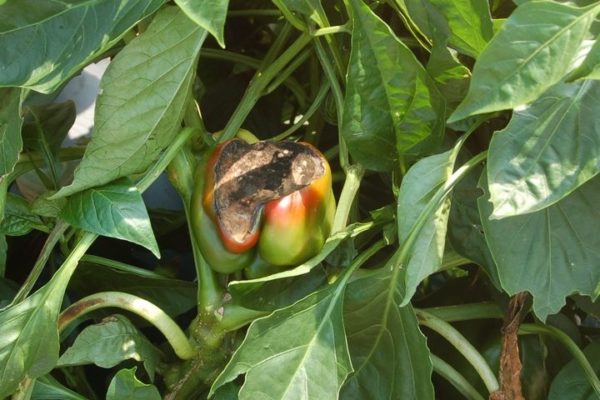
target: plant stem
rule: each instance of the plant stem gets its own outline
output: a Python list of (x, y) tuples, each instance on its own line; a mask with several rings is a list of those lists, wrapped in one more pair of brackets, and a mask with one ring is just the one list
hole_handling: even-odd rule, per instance
[(245, 93), (226, 126), (223, 132), (218, 139), (219, 143), (233, 138), (254, 106), (263, 94), (268, 85), (273, 79), (290, 61), (294, 59), (311, 40), (310, 36), (306, 34), (302, 34), (296, 41), (289, 46), (283, 54), (264, 69), (264, 71), (258, 70), (247, 89)]
[(495, 375), (483, 357), (467, 339), (456, 329), (446, 322), (430, 314), (421, 310), (414, 310), (420, 324), (426, 326), (439, 334), (449, 342), (465, 357), (478, 373), (482, 379), (489, 393), (491, 393), (499, 389), (499, 385)]
[(364, 173), (364, 169), (360, 164), (356, 164), (347, 167), (347, 175), (342, 190), (332, 226), (332, 235), (344, 229), (346, 226), (348, 218), (352, 205), (360, 187), (360, 183)]
[(312, 31), (311, 34), (314, 37), (339, 33), (347, 33), (351, 32), (347, 24), (343, 24), (345, 25), (333, 26), (325, 27)]
[(559, 329), (548, 325), (532, 324), (522, 324), (519, 329), (519, 334), (541, 334), (551, 336), (561, 342), (572, 355), (583, 371), (590, 385), (598, 397), (600, 397), (600, 380), (585, 355), (573, 340), (565, 333)]
[(105, 266), (115, 270), (129, 273), (144, 277), (155, 279), (169, 279), (162, 275), (146, 269), (142, 268), (118, 261), (110, 259), (103, 257), (92, 255), (84, 255), (81, 260), (83, 262)]
[(24, 300), (28, 295), (37, 281), (53, 250), (56, 245), (68, 227), (68, 224), (59, 219), (54, 228), (50, 233), (29, 275), (13, 299), (9, 306), (12, 306)]
[(433, 366), (433, 370), (454, 386), (463, 396), (469, 400), (484, 400), (483, 396), (470, 384), (468, 380), (449, 364), (440, 358), (433, 354), (430, 354)]
[(319, 108), (326, 97), (326, 96), (329, 91), (330, 86), (328, 82), (324, 81), (321, 85), (318, 92), (315, 97), (314, 101), (305, 113), (303, 113), (302, 118), (295, 123), (289, 128), (283, 132), (271, 138), (270, 140), (275, 141), (280, 141), (286, 138), (292, 134), (298, 129), (307, 121), (308, 121)]
[(423, 311), (440, 319), (446, 322), (454, 322), (484, 319), (501, 319), (504, 317), (500, 308), (494, 302), (483, 302), (477, 303), (435, 307), (423, 309)]
[(108, 292), (99, 292), (83, 298), (71, 305), (60, 314), (58, 325), (59, 332), (62, 332), (71, 323), (78, 318), (95, 310), (103, 308), (111, 307), (123, 309), (131, 312), (147, 320), (153, 325), (162, 333), (173, 348), (176, 354), (182, 359), (191, 359), (196, 353), (186, 336), (176, 323), (161, 309), (152, 303), (137, 296), (128, 293), (107, 291)]
[(342, 169), (346, 170), (349, 164), (349, 156), (347, 146), (342, 134), (343, 110), (343, 102), (344, 96), (335, 71), (329, 59), (330, 58), (323, 47), (320, 40), (318, 38), (314, 40), (317, 55), (325, 74), (329, 81), (331, 86), (333, 96), (335, 101), (338, 126), (339, 158)]
[(197, 296), (197, 305), (199, 313), (213, 313), (222, 303), (223, 290), (218, 284), (216, 275), (204, 259), (195, 239), (192, 227), (194, 223), (191, 213), (192, 195), (193, 188), (197, 185), (203, 185), (202, 178), (202, 174), (196, 176), (196, 167), (194, 158), (189, 149), (190, 148), (184, 147), (174, 157), (168, 167), (169, 179), (172, 184), (178, 192), (183, 202), (184, 208), (192, 250), (198, 283)]

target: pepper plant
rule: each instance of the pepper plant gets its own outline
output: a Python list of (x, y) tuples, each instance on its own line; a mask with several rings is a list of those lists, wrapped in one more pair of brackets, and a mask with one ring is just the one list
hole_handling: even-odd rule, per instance
[[(591, 0), (359, 0), (307, 1), (97, 0), (80, 1), (2, 0), (0, 8), (0, 398), (29, 399), (336, 399), (586, 399), (600, 396), (599, 370), (600, 216), (600, 86), (599, 3)], [(104, 59), (110, 60), (95, 101), (94, 127), (89, 139), (72, 146), (64, 142), (78, 111), (72, 102), (55, 101), (62, 89), (88, 65)], [(180, 207), (167, 210), (151, 204), (158, 179), (167, 180)]]

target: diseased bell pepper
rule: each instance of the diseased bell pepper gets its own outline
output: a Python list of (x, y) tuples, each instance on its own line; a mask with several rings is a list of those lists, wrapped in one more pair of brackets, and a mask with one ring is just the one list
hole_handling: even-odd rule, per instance
[[(249, 267), (247, 277), (256, 277), (305, 261), (319, 252), (330, 232), (335, 210), (335, 200), (331, 186), (331, 170), (326, 160), (320, 152), (309, 144), (290, 142), (271, 143), (263, 142), (249, 144), (239, 139), (233, 139), (217, 146), (204, 166), (203, 187), (195, 189), (192, 207), (196, 239), (205, 258), (215, 271), (229, 273)], [(261, 264), (260, 273), (255, 267)]]

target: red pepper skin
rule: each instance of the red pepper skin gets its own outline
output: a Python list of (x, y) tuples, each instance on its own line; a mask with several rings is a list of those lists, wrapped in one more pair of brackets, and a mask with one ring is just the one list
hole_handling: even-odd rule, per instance
[[(239, 271), (250, 265), (254, 260), (256, 256), (256, 250), (251, 248), (244, 252), (240, 252), (234, 253), (226, 248), (222, 239), (223, 236), (214, 221), (214, 214), (212, 217), (206, 210), (204, 204), (206, 200), (202, 179), (199, 179), (192, 195), (191, 214), (193, 236), (200, 249), (205, 260), (213, 270), (220, 273), (227, 274)], [(200, 162), (198, 170), (196, 174), (205, 177), (210, 174), (205, 173), (210, 160), (207, 162)], [(210, 181), (204, 183), (210, 185)]]
[(278, 266), (284, 266), (297, 265), (305, 261), (319, 252), (330, 233), (335, 211), (335, 198), (332, 191), (331, 170), (325, 159), (325, 173), (306, 187), (281, 198), (270, 202), (265, 205), (263, 224), (258, 246), (260, 256), (268, 263)]

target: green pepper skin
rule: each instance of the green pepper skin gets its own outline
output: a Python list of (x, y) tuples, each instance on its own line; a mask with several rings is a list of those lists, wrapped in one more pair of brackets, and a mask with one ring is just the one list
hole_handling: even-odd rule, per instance
[(324, 175), (305, 188), (273, 201), (266, 203), (261, 235), (258, 242), (259, 254), (267, 263), (278, 266), (284, 266), (297, 265), (316, 255), (323, 246), (330, 233), (335, 211), (335, 199), (331, 186), (331, 175), (330, 168), (326, 164), (326, 170)]

